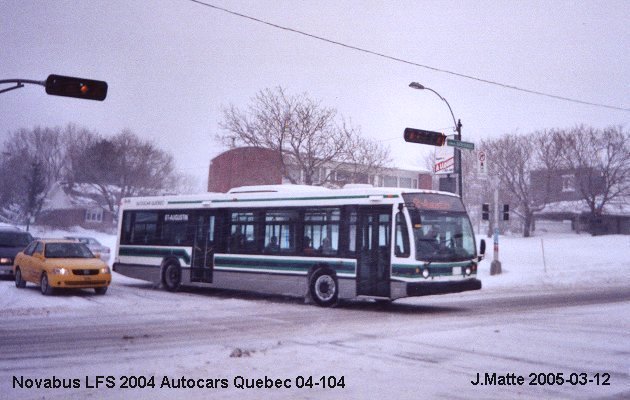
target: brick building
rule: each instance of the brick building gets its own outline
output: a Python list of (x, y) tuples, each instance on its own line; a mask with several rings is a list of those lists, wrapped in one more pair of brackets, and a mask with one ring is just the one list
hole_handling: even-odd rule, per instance
[[(290, 183), (289, 179), (282, 173), (282, 161), (278, 152), (269, 149), (252, 147), (241, 147), (228, 150), (211, 160), (208, 178), (208, 192), (226, 192), (233, 187), (253, 185), (268, 185)], [(375, 175), (354, 174), (349, 166), (335, 164), (329, 168), (321, 168), (315, 179), (315, 184), (319, 184), (328, 177), (327, 186), (342, 186), (348, 183), (368, 183), (375, 186), (432, 189), (431, 172), (419, 170), (391, 168), (384, 169)], [(289, 166), (289, 174), (299, 183), (303, 183), (303, 177), (300, 170)]]

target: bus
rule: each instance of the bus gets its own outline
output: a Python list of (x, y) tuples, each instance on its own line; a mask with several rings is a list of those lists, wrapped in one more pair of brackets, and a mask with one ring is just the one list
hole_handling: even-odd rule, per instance
[(451, 293), (481, 289), (481, 281), (477, 279), (478, 264), (485, 251), (485, 241), (481, 241), (478, 256), (473, 229), (461, 199), (453, 194), (434, 191), (355, 185), (338, 189), (298, 185), (268, 185), (235, 188), (226, 193), (128, 198), (122, 199), (118, 227), (118, 237), (113, 270), (126, 276), (161, 284), (166, 290), (175, 291), (182, 285), (187, 285), (304, 297), (323, 307), (333, 306), (341, 299), (368, 298), (389, 302), (404, 297)]

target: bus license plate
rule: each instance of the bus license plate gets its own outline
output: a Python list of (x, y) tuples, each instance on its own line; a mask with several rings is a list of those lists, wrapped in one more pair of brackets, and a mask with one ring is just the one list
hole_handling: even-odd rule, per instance
[(462, 273), (462, 267), (453, 267), (452, 270), (452, 275), (461, 275)]

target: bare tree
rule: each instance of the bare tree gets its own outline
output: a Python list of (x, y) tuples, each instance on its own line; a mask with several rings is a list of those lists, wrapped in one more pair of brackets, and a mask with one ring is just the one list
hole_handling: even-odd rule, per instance
[(499, 139), (490, 141), (484, 141), (481, 147), (487, 150), (490, 159), (489, 168), (489, 173), (499, 178), (502, 187), (510, 193), (519, 205), (513, 212), (523, 218), (523, 237), (530, 237), (534, 212), (541, 210), (543, 206), (536, 199), (530, 188), (529, 172), (536, 168), (535, 151), (530, 138), (513, 134), (508, 134)]
[[(326, 169), (333, 170), (343, 163), (354, 163), (353, 157), (359, 157), (362, 162), (378, 160), (374, 165), (384, 164), (382, 158), (388, 154), (376, 144), (370, 144), (366, 139), (361, 139), (358, 128), (350, 128), (345, 124), (340, 128), (336, 122), (336, 109), (325, 107), (311, 99), (306, 94), (296, 95), (288, 95), (282, 87), (272, 89), (264, 89), (256, 94), (245, 113), (232, 105), (223, 109), (223, 121), (219, 124), (226, 133), (218, 138), (231, 147), (241, 145), (267, 148), (280, 153), (282, 174), (294, 184), (301, 178), (291, 170), (295, 168), (303, 177), (303, 182), (309, 185), (325, 182), (331, 178), (331, 174), (324, 175), (320, 172)], [(362, 151), (363, 156), (352, 151), (353, 145), (355, 150)]]
[(359, 129), (348, 124), (344, 121), (342, 127), (348, 140), (346, 154), (344, 158), (347, 164), (345, 166), (351, 172), (354, 183), (369, 183), (369, 177), (379, 175), (391, 162), (389, 149), (382, 146), (378, 143), (362, 136)]
[(37, 216), (41, 210), (44, 201), (53, 184), (61, 179), (67, 165), (60, 128), (46, 128), (36, 127), (32, 129), (20, 129), (10, 134), (8, 139), (4, 142), (1, 169), (2, 196), (0, 196), (0, 206), (11, 208), (15, 218), (22, 219), (27, 216)]
[(155, 194), (164, 189), (169, 190), (169, 184), (173, 184), (174, 174), (174, 163), (172, 155), (159, 149), (149, 142), (143, 141), (130, 131), (125, 130), (111, 138), (86, 139), (89, 145), (82, 154), (77, 157), (73, 166), (76, 182), (90, 184), (98, 190), (107, 203), (110, 211), (115, 212), (122, 198), (133, 196)]
[(570, 130), (564, 134), (565, 142), (564, 160), (575, 173), (575, 183), (579, 192), (590, 208), (592, 215), (598, 216), (603, 213), (604, 206), (614, 200), (630, 197), (630, 133), (619, 126), (615, 126), (600, 130), (582, 125)]

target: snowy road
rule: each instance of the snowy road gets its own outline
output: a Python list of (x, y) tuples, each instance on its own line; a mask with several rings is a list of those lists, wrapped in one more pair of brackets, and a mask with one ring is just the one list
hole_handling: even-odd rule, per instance
[[(123, 278), (104, 296), (69, 293), (50, 298), (41, 296), (34, 285), (18, 293), (9, 281), (0, 281), (0, 293), (10, 296), (0, 314), (0, 398), (228, 398), (440, 398), (630, 398), (630, 324), (625, 316), (630, 308), (630, 286), (593, 290), (555, 289), (546, 291), (510, 290), (489, 290), (455, 295), (407, 299), (388, 305), (360, 302), (347, 303), (336, 309), (323, 309), (292, 299), (193, 289), (173, 295)], [(282, 388), (264, 388), (279, 378)], [(44, 385), (67, 385), (71, 388), (48, 388)], [(246, 388), (260, 379), (261, 388)], [(479, 372), (483, 385), (474, 385)], [(518, 376), (522, 376), (525, 382), (518, 386)]]

